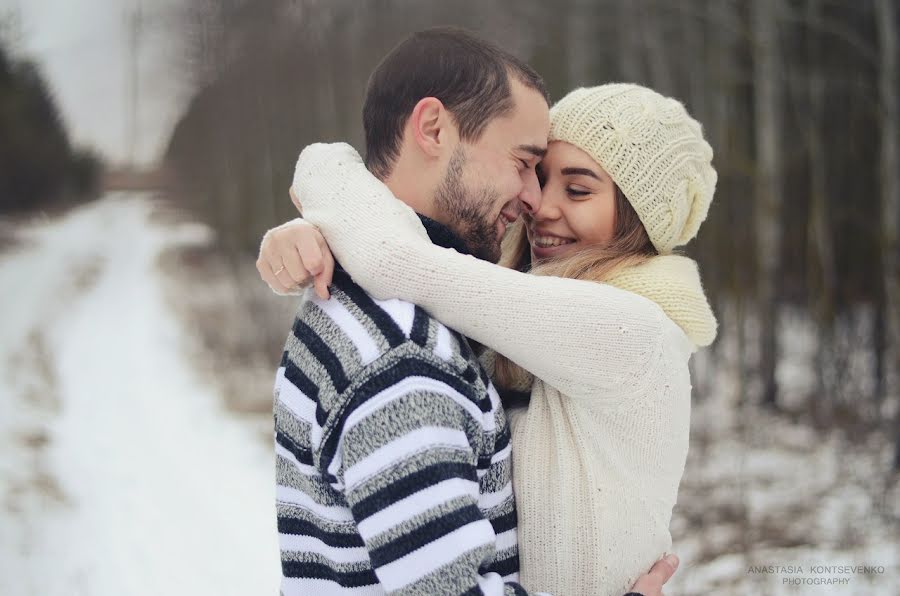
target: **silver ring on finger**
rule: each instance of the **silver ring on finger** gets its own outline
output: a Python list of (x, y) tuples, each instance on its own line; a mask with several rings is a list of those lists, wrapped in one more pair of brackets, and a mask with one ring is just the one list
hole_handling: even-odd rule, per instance
[(275, 277), (276, 276), (285, 270), (286, 266), (284, 265), (282, 265), (278, 270), (274, 272)]

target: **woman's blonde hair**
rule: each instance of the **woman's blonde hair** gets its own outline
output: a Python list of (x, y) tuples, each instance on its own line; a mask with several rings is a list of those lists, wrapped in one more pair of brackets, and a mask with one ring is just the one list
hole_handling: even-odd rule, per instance
[[(526, 233), (524, 223), (520, 220), (512, 226), (503, 241), (500, 265), (536, 275), (544, 275), (601, 282), (610, 278), (613, 273), (621, 268), (635, 266), (658, 254), (636, 212), (617, 185), (615, 189), (614, 233), (610, 244), (591, 246), (569, 256), (541, 261), (533, 266), (530, 255), (530, 246)], [(494, 364), (494, 382), (500, 388), (524, 390), (529, 387), (533, 378), (529, 373), (498, 352)]]

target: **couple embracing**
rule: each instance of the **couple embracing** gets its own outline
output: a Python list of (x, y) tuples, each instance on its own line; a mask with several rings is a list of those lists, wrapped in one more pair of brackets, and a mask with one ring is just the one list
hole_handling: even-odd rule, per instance
[(449, 594), (658, 595), (676, 569), (669, 526), (688, 449), (691, 384), (688, 363), (692, 353), (714, 341), (717, 328), (694, 261), (672, 251), (694, 238), (709, 209), (716, 182), (711, 148), (680, 102), (638, 85), (610, 84), (574, 90), (551, 107), (542, 79), (529, 66), (498, 47), (459, 29), (439, 28), (412, 34), (385, 57), (370, 78), (364, 105), (365, 160), (346, 144), (312, 145), (300, 154), (290, 195), (304, 216), (267, 232), (256, 264), (262, 277), (277, 293), (305, 292), (283, 352), (274, 391), (278, 523), (284, 594)]

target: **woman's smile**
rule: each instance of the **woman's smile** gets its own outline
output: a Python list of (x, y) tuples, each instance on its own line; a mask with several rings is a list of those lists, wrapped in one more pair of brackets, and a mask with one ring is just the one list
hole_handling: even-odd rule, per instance
[(573, 238), (559, 235), (543, 230), (539, 230), (529, 227), (528, 232), (532, 252), (535, 258), (542, 259), (558, 256), (568, 251), (577, 240)]

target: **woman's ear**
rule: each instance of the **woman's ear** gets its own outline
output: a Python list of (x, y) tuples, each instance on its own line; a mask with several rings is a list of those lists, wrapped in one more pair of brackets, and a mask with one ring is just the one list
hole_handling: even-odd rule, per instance
[(452, 123), (449, 113), (443, 105), (441, 101), (433, 97), (427, 97), (420, 100), (413, 109), (409, 121), (414, 142), (428, 157), (438, 157), (448, 149)]

